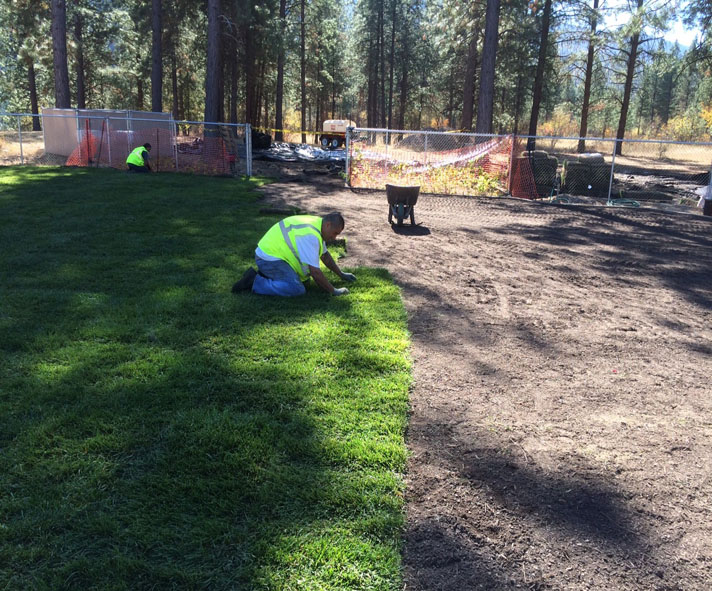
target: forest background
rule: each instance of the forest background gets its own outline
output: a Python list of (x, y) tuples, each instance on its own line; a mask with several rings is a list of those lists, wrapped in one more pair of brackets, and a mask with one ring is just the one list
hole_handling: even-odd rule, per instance
[[(712, 0), (673, 1), (663, 0), (264, 0), (256, 3), (243, 0), (50, 0), (0, 0), (0, 111), (38, 113), (43, 106), (171, 111), (175, 119), (248, 123), (270, 129), (318, 130), (325, 119), (347, 117), (361, 126), (400, 129), (461, 129), (485, 133), (664, 138), (688, 141), (708, 141), (712, 130)], [(685, 46), (666, 41), (663, 35), (677, 22), (697, 31)]]

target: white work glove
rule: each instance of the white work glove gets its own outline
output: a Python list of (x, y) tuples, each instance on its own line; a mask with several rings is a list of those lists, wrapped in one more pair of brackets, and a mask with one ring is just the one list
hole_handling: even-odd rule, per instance
[(354, 274), (350, 273), (343, 272), (341, 275), (341, 278), (346, 281), (351, 282), (352, 282), (356, 281), (356, 277)]
[(338, 296), (345, 295), (349, 293), (349, 290), (346, 288), (335, 288), (333, 293), (331, 294), (334, 296)]

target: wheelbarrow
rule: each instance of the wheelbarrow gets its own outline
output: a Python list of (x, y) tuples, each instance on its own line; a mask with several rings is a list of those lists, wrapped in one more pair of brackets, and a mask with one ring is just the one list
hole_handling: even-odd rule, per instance
[(386, 192), (389, 208), (388, 219), (389, 223), (393, 224), (393, 217), (395, 216), (398, 226), (402, 226), (405, 218), (410, 216), (410, 224), (415, 225), (414, 209), (419, 195), (420, 186), (403, 186), (386, 184)]

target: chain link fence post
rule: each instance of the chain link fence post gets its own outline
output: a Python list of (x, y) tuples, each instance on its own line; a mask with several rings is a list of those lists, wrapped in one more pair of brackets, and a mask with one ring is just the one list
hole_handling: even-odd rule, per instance
[(111, 140), (110, 121), (108, 117), (105, 120), (105, 124), (107, 139), (108, 161), (109, 167), (112, 167), (112, 161)]
[(38, 114), (37, 116), (39, 119), (42, 132), (42, 137), (43, 145), (46, 146), (46, 128), (43, 115)]
[(345, 170), (345, 186), (349, 186), (351, 177), (350, 172), (350, 156), (351, 136), (353, 129), (352, 127), (347, 127), (346, 131), (345, 146), (346, 151)]
[(389, 160), (389, 132), (390, 131), (386, 130), (384, 138), (385, 144), (385, 148), (384, 169), (384, 175), (388, 178)]
[(251, 126), (250, 122), (245, 124), (246, 142), (246, 152), (247, 176), (249, 179), (252, 175), (252, 149)]
[(126, 113), (126, 126), (127, 148), (127, 154), (130, 154), (133, 149), (133, 136), (131, 124), (130, 112), (128, 110)]
[(171, 120), (172, 128), (171, 126), (172, 140), (172, 146), (174, 157), (175, 165), (175, 169), (178, 173), (178, 127), (176, 122), (173, 118), (173, 116), (171, 113)]
[(21, 118), (19, 114), (17, 117), (17, 125), (19, 141), (20, 151), (20, 156), (21, 164), (24, 165), (23, 141), (22, 137), (21, 122)]
[(507, 185), (507, 192), (511, 197), (512, 193), (512, 177), (515, 159), (515, 152), (516, 138), (517, 138), (516, 134), (512, 134), (512, 144), (510, 153), (509, 166), (508, 180)]
[(614, 176), (615, 159), (617, 150), (618, 143), (619, 139), (615, 139), (613, 143), (613, 147), (611, 167), (608, 190), (607, 201), (610, 202), (612, 195), (611, 196)]

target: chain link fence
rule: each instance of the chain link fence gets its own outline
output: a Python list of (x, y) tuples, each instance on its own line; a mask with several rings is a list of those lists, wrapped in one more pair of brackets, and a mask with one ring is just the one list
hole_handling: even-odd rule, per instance
[[(604, 138), (545, 137), (355, 128), (347, 129), (347, 184), (352, 187), (383, 189), (386, 184), (419, 185), (423, 193), (463, 195), (511, 195), (515, 197), (573, 203), (602, 203), (633, 206), (648, 203), (696, 206), (702, 195), (709, 195), (712, 144), (656, 140), (619, 140)], [(147, 142), (152, 144), (151, 160), (154, 170), (214, 175), (252, 175), (252, 130), (250, 125), (171, 120), (170, 115), (128, 111), (94, 111), (46, 109), (42, 115), (0, 112), (0, 165), (63, 165), (126, 168), (125, 159), (132, 149)]]
[(175, 121), (167, 114), (156, 114), (131, 111), (93, 111), (48, 109), (41, 115), (18, 113), (0, 113), (0, 165), (56, 165), (106, 167), (126, 169), (126, 158), (133, 149), (146, 143), (151, 143), (150, 161), (153, 171), (178, 172), (209, 175), (252, 176), (251, 126), (246, 124), (211, 123), (192, 121)]
[(458, 133), (349, 128), (347, 135), (347, 173), (348, 183), (351, 187), (372, 188), (383, 188), (385, 184), (406, 185), (420, 185), (422, 193), (438, 193), (464, 195), (505, 194), (507, 190), (512, 147), (512, 135), (483, 135)]
[(597, 203), (632, 206), (653, 203), (696, 207), (702, 195), (709, 195), (712, 143), (695, 143), (660, 140), (621, 140), (601, 138), (557, 137), (538, 137), (421, 131), (417, 132), (379, 129), (349, 128), (347, 135), (347, 184), (352, 187), (383, 189), (386, 184), (419, 185), (423, 193), (462, 195), (509, 195), (522, 198), (570, 203)]

